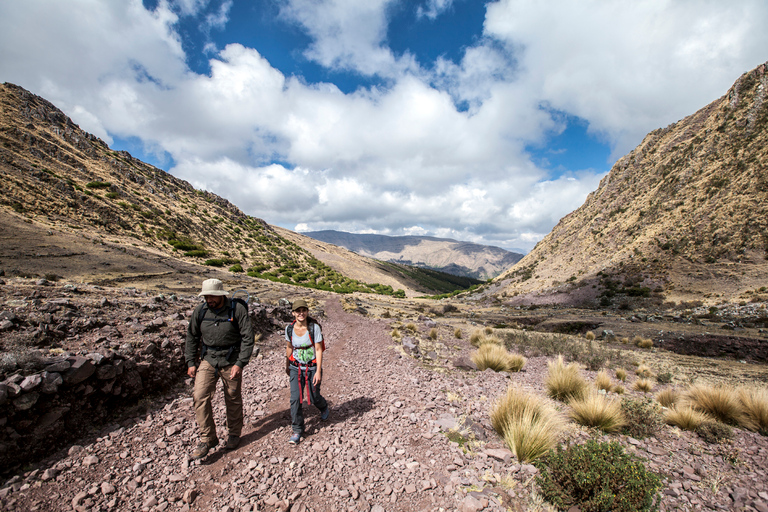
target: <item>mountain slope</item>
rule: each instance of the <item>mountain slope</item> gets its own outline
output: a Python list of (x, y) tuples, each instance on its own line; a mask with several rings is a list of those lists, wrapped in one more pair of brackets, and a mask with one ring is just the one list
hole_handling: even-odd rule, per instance
[(493, 278), (520, 260), (524, 256), (500, 248), (442, 238), (419, 236), (390, 236), (371, 234), (357, 234), (328, 230), (308, 232), (303, 234), (321, 241), (343, 247), (356, 253), (384, 261), (426, 267), (452, 274), (480, 279)]
[(746, 299), (764, 293), (768, 272), (768, 112), (766, 64), (741, 76), (725, 95), (693, 114), (667, 127), (650, 132), (637, 148), (619, 160), (581, 207), (565, 217), (521, 262), (497, 279), (486, 292), (516, 302), (558, 302), (569, 303), (598, 300), (605, 305), (636, 296), (656, 296), (657, 300), (707, 300), (711, 302)]
[[(87, 235), (97, 243), (113, 243), (127, 247), (131, 246), (173, 258), (185, 264), (227, 269), (233, 273), (333, 291), (373, 291), (389, 293), (402, 288), (408, 295), (423, 294), (427, 289), (412, 290), (380, 269), (379, 263), (350, 253), (338, 256), (353, 258), (363, 266), (369, 264), (372, 287), (348, 276), (321, 261), (304, 248), (280, 234), (263, 220), (248, 216), (226, 200), (212, 193), (196, 190), (188, 183), (132, 157), (126, 152), (113, 151), (100, 139), (83, 131), (51, 103), (13, 84), (3, 84), (0, 88), (0, 182), (4, 186), (0, 204), (7, 214), (23, 218), (33, 224), (55, 228), (61, 237)], [(127, 278), (131, 269), (122, 269), (121, 278)]]

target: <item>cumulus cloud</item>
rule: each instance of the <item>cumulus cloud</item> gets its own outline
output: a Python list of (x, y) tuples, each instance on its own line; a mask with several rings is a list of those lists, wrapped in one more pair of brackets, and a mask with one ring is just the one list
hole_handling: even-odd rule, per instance
[(768, 16), (768, 3), (748, 0), (725, 3), (715, 0), (699, 0), (627, 2), (605, 2), (601, 0), (558, 0), (544, 4), (525, 0), (500, 0), (488, 5), (485, 26), (486, 35), (522, 50), (519, 55), (522, 78), (540, 90), (540, 99), (555, 108), (588, 120), (592, 130), (605, 134), (614, 144), (614, 157), (621, 156), (633, 148), (648, 131), (668, 124), (694, 112), (721, 95), (739, 75), (764, 61), (768, 38), (764, 23)]
[[(173, 158), (173, 174), (223, 196), (248, 213), (279, 225), (300, 230), (332, 229), (389, 234), (423, 233), (528, 250), (564, 216), (580, 205), (602, 176), (601, 170), (573, 169), (558, 177), (532, 163), (526, 148), (563, 129), (561, 112), (584, 119), (590, 129), (613, 142), (617, 156), (629, 150), (647, 132), (695, 111), (723, 93), (741, 72), (753, 68), (768, 42), (759, 21), (768, 18), (764, 2), (743, 0), (730, 9), (715, 1), (637, 2), (499, 0), (488, 4), (483, 33), (457, 63), (442, 58), (421, 68), (408, 53), (396, 58), (387, 45), (388, 12), (399, 0), (286, 0), (280, 4), (280, 19), (301, 28), (312, 40), (303, 55), (328, 70), (384, 79), (378, 84), (346, 93), (331, 83), (314, 83), (282, 73), (255, 48), (233, 43), (220, 50), (208, 44), (210, 73), (198, 74), (188, 68), (179, 30), (180, 17), (193, 16), (217, 30), (228, 24), (233, 0), (214, 5), (206, 0), (161, 1), (150, 11), (138, 0), (121, 2), (28, 0), (0, 3), (0, 79), (15, 82), (54, 102), (86, 129), (105, 139), (138, 137), (150, 151)], [(451, 7), (451, 0), (429, 0), (415, 16), (437, 17)]]

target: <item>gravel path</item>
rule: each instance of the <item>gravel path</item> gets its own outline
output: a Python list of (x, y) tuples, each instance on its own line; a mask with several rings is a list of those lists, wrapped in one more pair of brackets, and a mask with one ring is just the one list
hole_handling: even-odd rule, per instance
[[(332, 408), (328, 422), (320, 422), (318, 410), (307, 407), (307, 436), (298, 447), (287, 444), (290, 428), (288, 380), (284, 373), (283, 337), (275, 333), (261, 343), (262, 355), (250, 363), (244, 374), (246, 424), (240, 448), (228, 452), (220, 445), (201, 461), (190, 461), (188, 455), (198, 441), (190, 395), (174, 397), (140, 421), (107, 429), (93, 444), (72, 447), (67, 455), (45, 471), (29, 471), (0, 490), (1, 510), (102, 511), (112, 510), (173, 511), (199, 510), (224, 512), (266, 510), (321, 511), (530, 510), (533, 467), (518, 464), (491, 429), (487, 415), (491, 402), (508, 387), (509, 379), (505, 374), (429, 368), (408, 356), (391, 340), (389, 320), (374, 320), (344, 311), (335, 297), (325, 304), (325, 316), (319, 319), (328, 340), (323, 391)], [(639, 441), (624, 436), (613, 436), (666, 477), (662, 510), (753, 510), (768, 512), (768, 443), (764, 437), (737, 429), (733, 446), (708, 446), (694, 435), (667, 428), (657, 437)], [(525, 370), (511, 378), (520, 385), (540, 392), (546, 368), (545, 358), (530, 358)], [(218, 390), (214, 406), (220, 439), (226, 439), (223, 398)], [(570, 440), (584, 440), (591, 434), (574, 425), (567, 435)], [(452, 340), (466, 356), (471, 348), (466, 341)], [(459, 432), (448, 436), (445, 432), (453, 426)]]

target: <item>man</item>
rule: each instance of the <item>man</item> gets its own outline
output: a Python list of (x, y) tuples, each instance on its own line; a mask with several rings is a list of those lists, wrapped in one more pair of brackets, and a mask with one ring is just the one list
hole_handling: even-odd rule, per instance
[[(196, 420), (200, 430), (200, 442), (192, 452), (192, 459), (199, 459), (206, 456), (211, 448), (219, 443), (212, 411), (212, 401), (218, 379), (223, 382), (228, 432), (226, 449), (234, 449), (239, 445), (244, 416), (241, 386), (243, 369), (251, 357), (254, 345), (254, 336), (247, 308), (240, 302), (232, 302), (219, 279), (207, 279), (202, 284), (202, 291), (198, 294), (206, 300), (195, 308), (188, 326), (185, 353), (189, 376), (194, 379), (194, 390), (193, 395)], [(196, 365), (199, 351), (201, 360), (198, 368)]]

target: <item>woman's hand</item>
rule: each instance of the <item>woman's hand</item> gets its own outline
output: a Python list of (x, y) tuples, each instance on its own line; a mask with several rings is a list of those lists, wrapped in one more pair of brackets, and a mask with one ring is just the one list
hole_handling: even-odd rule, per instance
[(322, 379), (322, 371), (319, 367), (314, 375), (313, 381), (313, 385), (316, 386), (320, 384)]

